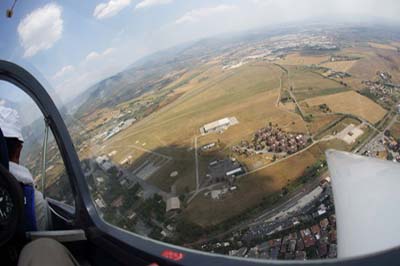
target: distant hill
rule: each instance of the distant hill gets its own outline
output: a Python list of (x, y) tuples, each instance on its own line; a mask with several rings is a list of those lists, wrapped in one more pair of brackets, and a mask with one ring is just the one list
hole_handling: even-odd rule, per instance
[(170, 73), (189, 69), (194, 67), (208, 58), (217, 54), (231, 46), (238, 41), (238, 37), (225, 37), (219, 38), (207, 39), (178, 46), (145, 57), (139, 60), (123, 71), (105, 79), (92, 86), (82, 94), (77, 97), (68, 107), (69, 112), (75, 113), (78, 118), (97, 109), (115, 105), (139, 96), (146, 92), (162, 88), (177, 79)]
[[(39, 117), (41, 116), (41, 114), (38, 108), (32, 108), (34, 103), (30, 101), (26, 102), (27, 101), (21, 102), (14, 102), (8, 99), (1, 99), (0, 97), (0, 106), (5, 106), (13, 109), (17, 111), (18, 111), (21, 121), (20, 120), (22, 127), (29, 125), (35, 120)], [(27, 108), (30, 108), (29, 112), (25, 112)]]

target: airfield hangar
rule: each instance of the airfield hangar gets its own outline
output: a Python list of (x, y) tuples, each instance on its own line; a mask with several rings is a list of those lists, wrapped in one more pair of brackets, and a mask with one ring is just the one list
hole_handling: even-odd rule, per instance
[(215, 132), (222, 131), (235, 124), (237, 124), (237, 119), (233, 117), (231, 118), (226, 117), (219, 120), (203, 125), (200, 129), (200, 133), (202, 134), (206, 134), (211, 132)]

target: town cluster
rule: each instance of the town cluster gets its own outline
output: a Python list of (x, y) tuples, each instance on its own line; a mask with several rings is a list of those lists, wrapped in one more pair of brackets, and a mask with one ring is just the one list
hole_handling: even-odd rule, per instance
[(326, 35), (317, 36), (312, 34), (304, 33), (300, 33), (298, 34), (290, 34), (279, 37), (276, 37), (272, 39), (264, 39), (254, 43), (241, 45), (233, 51), (225, 54), (222, 61), (223, 66), (222, 70), (237, 68), (255, 60), (273, 61), (281, 59), (288, 55), (288, 53), (296, 51), (302, 51), (302, 50), (318, 52), (325, 51), (337, 51), (339, 48), (334, 39)]
[(240, 257), (264, 259), (304, 260), (326, 258), (335, 258), (337, 255), (337, 245), (336, 218), (334, 208), (332, 189), (330, 182), (330, 177), (326, 177), (321, 183), (304, 198), (295, 205), (283, 212), (267, 219), (263, 218), (259, 220), (255, 220), (254, 224), (245, 229), (239, 229), (221, 239), (208, 241), (200, 246), (201, 250), (218, 253), (227, 254)]
[(387, 146), (388, 152), (388, 154), (387, 159), (391, 160), (395, 162), (400, 162), (400, 144), (399, 140), (395, 140), (394, 138), (390, 136), (388, 139), (384, 140), (383, 139), (383, 144)]
[(379, 71), (376, 73), (378, 78), (376, 81), (367, 80), (361, 81), (364, 86), (363, 90), (361, 92), (372, 98), (380, 103), (384, 106), (389, 106), (397, 102), (398, 92), (397, 90), (400, 88), (400, 85), (395, 84), (391, 81), (392, 77), (389, 72), (383, 72)]
[(297, 260), (301, 260), (323, 258), (337, 258), (337, 245), (336, 222), (336, 218), (334, 214), (310, 226), (299, 231), (290, 233), (282, 237), (269, 240), (249, 249), (243, 247), (237, 250), (231, 250), (229, 255), (234, 256), (238, 256), (251, 258)]
[(295, 153), (300, 150), (306, 147), (307, 143), (307, 138), (302, 134), (287, 133), (278, 127), (268, 126), (260, 129), (255, 133), (253, 138), (250, 142), (245, 140), (241, 141), (240, 145), (233, 146), (232, 151), (239, 154), (255, 154), (270, 153), (282, 155), (291, 154)]

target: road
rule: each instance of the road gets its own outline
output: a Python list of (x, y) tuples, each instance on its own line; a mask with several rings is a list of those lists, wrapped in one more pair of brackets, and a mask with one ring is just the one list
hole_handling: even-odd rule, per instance
[(398, 118), (398, 114), (396, 114), (388, 124), (382, 131), (377, 131), (379, 132), (375, 137), (369, 138), (363, 143), (361, 143), (365, 145), (361, 145), (354, 151), (357, 153), (362, 154), (366, 151), (370, 149), (370, 145), (376, 142), (384, 136), (384, 132), (392, 127), (395, 122), (396, 122)]
[(276, 107), (278, 107), (281, 99), (282, 89), (282, 75), (280, 78), (279, 92), (276, 103)]
[(189, 198), (188, 197), (187, 204), (188, 204), (200, 193), (204, 191), (211, 190), (219, 186), (221, 186), (222, 183), (216, 183), (209, 186), (205, 187), (204, 187), (198, 190), (190, 192), (193, 193)]
[[(295, 96), (292, 92), (293, 89), (295, 89), (295, 85), (293, 81), (290, 80), (289, 70), (288, 72), (287, 70), (287, 76), (288, 86), (291, 88), (287, 89), (287, 90), (290, 96), (293, 100), (298, 109), (301, 116), (304, 121), (305, 122), (306, 115), (298, 102)], [(311, 138), (314, 142), (313, 136), (310, 132), (308, 127), (306, 126), (305, 126), (308, 135), (312, 137)]]
[(198, 191), (200, 187), (199, 174), (198, 155), (198, 146), (197, 144), (198, 136), (195, 136), (194, 141), (194, 145), (195, 161), (195, 173), (196, 183), (196, 187), (195, 191), (197, 192)]
[(288, 90), (289, 93), (291, 97), (294, 101), (294, 102), (296, 105), (300, 113), (303, 118), (305, 117), (305, 113), (303, 111), (296, 98), (292, 92), (293, 91)]

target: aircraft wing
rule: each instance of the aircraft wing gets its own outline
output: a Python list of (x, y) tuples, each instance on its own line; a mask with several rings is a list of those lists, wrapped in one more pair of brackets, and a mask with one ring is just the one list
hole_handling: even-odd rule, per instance
[(400, 232), (399, 228), (400, 220), (400, 164), (398, 163), (361, 156), (350, 153), (333, 150), (329, 150), (326, 152), (329, 169), (332, 179), (333, 192), (337, 219), (338, 257), (341, 258), (365, 255), (393, 248), (400, 245)]

